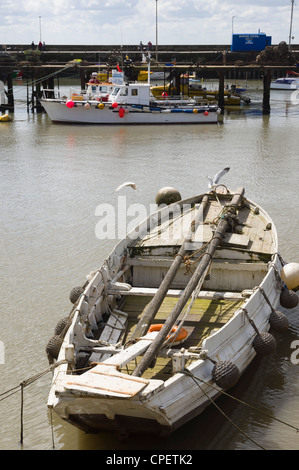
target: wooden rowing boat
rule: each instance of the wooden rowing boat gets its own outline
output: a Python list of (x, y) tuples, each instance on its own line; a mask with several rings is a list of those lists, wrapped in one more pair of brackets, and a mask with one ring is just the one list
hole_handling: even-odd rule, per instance
[[(259, 206), (244, 197), (244, 189), (240, 187), (236, 192), (218, 193), (215, 188), (209, 193), (178, 201), (157, 211), (119, 242), (105, 262), (78, 291), (73, 299), (74, 305), (63, 326), (50, 341), (47, 348), (49, 360), (55, 365), (48, 404), (63, 419), (87, 432), (113, 431), (125, 436), (131, 433), (169, 433), (200, 413), (225, 390), (234, 386), (256, 354), (270, 354), (275, 348), (276, 340), (269, 332), (270, 327), (282, 330), (289, 326), (286, 317), (275, 310), (284, 287), (280, 277), (283, 262), (279, 256), (276, 229), (268, 214)], [(51, 347), (55, 340), (59, 341), (56, 350)]]

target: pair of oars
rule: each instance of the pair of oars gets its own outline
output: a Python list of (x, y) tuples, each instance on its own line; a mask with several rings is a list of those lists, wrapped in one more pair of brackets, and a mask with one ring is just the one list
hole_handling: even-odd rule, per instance
[[(232, 199), (227, 212), (227, 217), (220, 218), (215, 233), (192, 276), (171, 313), (166, 320), (163, 326), (154, 340), (145, 353), (132, 375), (140, 377), (156, 357), (165, 340), (171, 331), (173, 326), (189, 299), (195, 289), (200, 289), (204, 281), (205, 275), (208, 270), (213, 256), (225, 233), (230, 225), (228, 219), (230, 215), (234, 214), (241, 202), (244, 194), (244, 188), (239, 188)], [(143, 314), (133, 333), (132, 340), (143, 335), (147, 332), (149, 325), (154, 318), (166, 295), (170, 285), (182, 262), (185, 249), (186, 242), (190, 241), (192, 235), (191, 228), (179, 252), (177, 256), (153, 298)], [(196, 221), (203, 220), (204, 212), (208, 203), (208, 196), (205, 195), (200, 206), (196, 217)]]

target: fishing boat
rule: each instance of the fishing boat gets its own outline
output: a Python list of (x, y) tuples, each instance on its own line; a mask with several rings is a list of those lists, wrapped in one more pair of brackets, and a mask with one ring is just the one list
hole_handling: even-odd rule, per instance
[[(180, 84), (180, 92), (187, 96), (205, 99), (213, 102), (218, 101), (219, 95), (219, 91), (214, 89), (210, 89), (203, 84), (202, 80), (198, 80), (196, 79), (183, 77), (183, 79)], [(225, 106), (240, 106), (241, 103), (249, 104), (251, 100), (248, 96), (241, 94), (234, 89), (224, 90), (224, 102)], [(171, 96), (173, 89), (172, 82), (166, 84), (153, 86), (151, 88), (152, 94), (157, 98), (162, 98), (166, 97)]]
[(49, 97), (48, 90), (44, 90), (43, 96), (40, 101), (52, 122), (84, 123), (89, 124), (114, 124), (118, 125), (139, 124), (204, 124), (217, 123), (220, 112), (217, 104), (205, 102), (187, 97), (173, 97), (167, 100), (158, 100), (153, 97), (150, 88), (150, 83), (130, 83), (114, 84), (113, 90), (105, 100), (97, 93), (81, 93), (67, 97)]
[[(257, 204), (246, 198), (244, 187), (231, 191), (216, 184), (209, 192), (182, 200), (179, 192), (172, 188), (163, 188), (155, 200), (161, 205), (118, 243), (102, 265), (80, 286), (72, 289), (70, 296), (73, 306), (68, 316), (60, 320), (46, 348), (49, 360), (53, 367), (53, 377), (48, 404), (62, 419), (89, 433), (113, 432), (124, 437), (133, 434), (167, 435), (198, 415), (222, 393), (235, 385), (255, 356), (271, 354), (275, 350), (276, 340), (269, 328), (285, 331), (288, 326), (287, 316), (276, 310), (284, 292), (288, 296), (290, 292), (281, 278), (284, 262), (279, 254), (276, 229), (269, 215)], [(297, 266), (296, 282), (299, 286), (299, 270)]]

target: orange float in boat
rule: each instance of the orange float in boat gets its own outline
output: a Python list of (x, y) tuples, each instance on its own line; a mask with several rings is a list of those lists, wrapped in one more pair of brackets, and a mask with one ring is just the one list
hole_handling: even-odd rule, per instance
[[(166, 340), (168, 340), (172, 335), (173, 337), (170, 341), (170, 343), (177, 344), (178, 344), (186, 339), (188, 335), (188, 332), (183, 328), (180, 329), (178, 333), (177, 332), (178, 328), (177, 326), (173, 326), (170, 333), (167, 337)], [(155, 331), (160, 331), (163, 326), (163, 324), (155, 324), (151, 325), (148, 331), (149, 333)]]

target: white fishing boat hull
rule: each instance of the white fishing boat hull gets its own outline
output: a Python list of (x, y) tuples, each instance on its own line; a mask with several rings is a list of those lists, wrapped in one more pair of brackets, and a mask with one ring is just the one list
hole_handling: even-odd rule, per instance
[(288, 90), (293, 91), (299, 89), (299, 78), (293, 78), (285, 77), (287, 78), (282, 78), (278, 79), (275, 81), (271, 82), (270, 87), (271, 90)]
[(214, 106), (203, 106), (199, 107), (186, 105), (184, 109), (164, 109), (163, 106), (154, 108), (147, 106), (126, 106), (126, 112), (121, 116), (119, 112), (119, 108), (115, 109), (106, 103), (102, 110), (97, 107), (100, 102), (96, 102), (89, 101), (90, 106), (87, 110), (84, 106), (85, 102), (79, 102), (71, 109), (66, 106), (66, 102), (48, 99), (42, 99), (41, 103), (48, 115), (51, 121), (61, 123), (72, 123), (106, 125), (155, 124), (216, 124), (218, 121), (218, 107)]
[[(106, 353), (91, 371), (85, 372), (81, 375), (71, 375), (69, 367), (74, 358), (74, 340), (86, 347), (96, 347), (99, 343), (87, 337), (83, 332), (80, 318), (89, 315), (89, 324), (94, 323), (101, 300), (105, 292), (112, 295), (115, 289), (120, 289), (119, 293), (125, 296), (133, 293), (127, 285), (117, 287), (114, 280), (107, 292), (107, 279), (119, 279), (122, 274), (123, 262), (134, 239), (132, 233), (119, 243), (104, 264), (93, 276), (79, 299), (71, 325), (66, 334), (57, 360), (59, 365), (54, 369), (53, 381), (47, 405), (54, 410), (65, 420), (87, 432), (110, 431), (125, 435), (132, 433), (158, 434), (169, 433), (199, 414), (221, 393), (221, 388), (215, 386), (213, 375), (214, 364), (209, 358), (219, 361), (228, 361), (236, 365), (242, 375), (257, 353), (252, 345), (257, 333), (252, 326), (252, 321), (260, 333), (269, 331), (270, 327), (269, 319), (271, 312), (270, 304), (275, 309), (279, 302), (281, 291), (276, 274), (281, 272), (282, 262), (277, 252), (277, 236), (274, 224), (266, 212), (256, 205), (246, 200), (270, 229), (271, 241), (272, 261), (268, 264), (263, 262), (260, 254), (252, 255), (245, 250), (243, 260), (234, 261), (234, 256), (239, 257), (242, 250), (233, 251), (232, 263), (224, 262), (228, 251), (224, 248), (218, 251), (217, 260), (211, 272), (211, 280), (206, 280), (207, 288), (199, 294), (207, 298), (231, 298), (241, 303), (231, 318), (221, 327), (212, 332), (203, 341), (199, 353), (178, 349), (172, 360), (173, 372), (167, 380), (138, 377), (126, 374), (123, 369), (136, 354), (142, 354), (157, 335), (157, 332), (148, 333), (133, 344), (129, 344), (111, 356), (108, 344)], [(132, 264), (137, 270), (135, 276), (140, 276), (138, 284), (140, 287), (133, 288), (135, 295), (149, 295), (150, 290), (155, 291), (154, 281), (157, 277), (159, 272), (150, 258), (147, 262), (146, 275), (149, 287), (143, 287), (144, 279), (138, 269), (138, 259), (132, 257)], [(138, 226), (138, 234), (147, 233), (150, 218)], [(114, 311), (117, 321), (121, 325), (123, 312)], [(93, 307), (86, 301), (93, 296), (96, 290), (98, 300), (93, 300)], [(177, 295), (175, 287), (168, 291), (168, 296)], [(185, 274), (183, 270), (177, 281), (179, 285)], [(223, 287), (230, 284), (230, 292), (223, 292)], [(187, 365), (188, 354), (193, 357), (191, 364)], [(240, 291), (245, 282), (249, 291)], [(170, 208), (165, 208), (160, 213), (162, 217)], [(219, 286), (219, 292), (214, 291), (215, 285)]]

